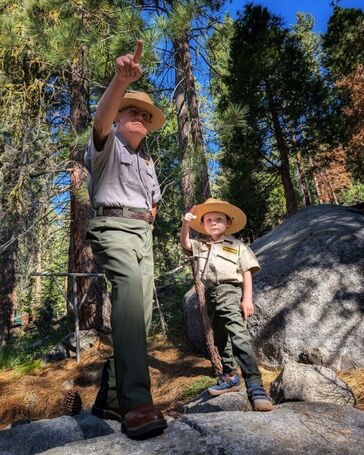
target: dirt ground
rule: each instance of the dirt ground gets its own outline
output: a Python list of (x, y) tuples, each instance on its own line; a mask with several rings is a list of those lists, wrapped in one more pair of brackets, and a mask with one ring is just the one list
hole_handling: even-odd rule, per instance
[[(6, 370), (0, 371), (0, 428), (4, 428), (10, 424), (19, 420), (34, 420), (57, 417), (65, 414), (64, 397), (68, 390), (77, 390), (82, 398), (83, 410), (91, 407), (97, 392), (100, 374), (104, 360), (110, 353), (110, 347), (104, 344), (100, 344), (81, 354), (81, 363), (77, 366), (76, 359), (71, 359), (44, 366), (27, 375), (21, 375), (13, 370)], [(149, 344), (149, 361), (152, 386), (152, 392), (155, 404), (168, 414), (175, 415), (179, 405), (186, 400), (195, 384), (212, 384), (213, 376), (211, 365), (208, 360), (198, 356), (189, 349), (182, 343), (171, 342), (162, 337), (152, 339)], [(364, 411), (364, 369), (360, 369), (350, 372), (341, 373), (338, 375), (351, 386), (358, 400), (357, 407)], [(264, 384), (267, 389), (278, 374), (279, 370), (272, 371), (261, 368)]]

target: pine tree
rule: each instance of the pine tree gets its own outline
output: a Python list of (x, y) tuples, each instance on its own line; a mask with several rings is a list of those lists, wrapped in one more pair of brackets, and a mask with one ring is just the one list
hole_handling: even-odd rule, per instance
[[(38, 48), (42, 58), (49, 65), (51, 73), (50, 77), (61, 89), (61, 96), (58, 100), (60, 110), (64, 116), (64, 121), (58, 127), (59, 137), (63, 136), (69, 148), (70, 231), (69, 272), (101, 272), (98, 266), (93, 262), (91, 248), (85, 238), (88, 221), (93, 213), (89, 200), (86, 182), (87, 172), (83, 163), (83, 157), (91, 124), (91, 104), (100, 91), (100, 86), (108, 83), (113, 72), (114, 61), (117, 56), (126, 52), (132, 39), (132, 33), (137, 32), (142, 23), (137, 14), (125, 2), (87, 1), (81, 4), (70, 1), (51, 0), (43, 1), (35, 0), (30, 3), (28, 11), (33, 34), (37, 39)], [(103, 308), (108, 299), (102, 278), (94, 278), (81, 313), (81, 328), (108, 326), (110, 321), (105, 321)], [(89, 286), (89, 278), (79, 278), (78, 283), (78, 301), (81, 301)], [(93, 79), (97, 81), (98, 87), (92, 84)]]
[[(360, 184), (364, 170), (363, 161), (364, 156), (362, 94), (363, 84), (364, 38), (364, 11), (358, 8), (346, 9), (336, 6), (330, 19), (324, 39), (325, 63), (328, 69), (328, 78), (336, 86), (337, 107), (341, 115), (337, 115), (338, 121), (337, 129), (340, 133), (341, 145), (346, 148), (346, 164), (354, 179)], [(354, 187), (358, 183), (353, 182)]]
[[(269, 198), (274, 188), (283, 187), (286, 208), (288, 215), (294, 214), (298, 207), (297, 191), (292, 172), (293, 163), (297, 166), (300, 155), (308, 155), (313, 152), (329, 123), (329, 112), (325, 85), (317, 69), (316, 55), (308, 52), (309, 43), (312, 49), (316, 49), (316, 43), (303, 42), (298, 33), (285, 28), (280, 18), (269, 13), (267, 9), (260, 6), (247, 5), (244, 12), (234, 24), (234, 33), (230, 46), (230, 60), (229, 73), (224, 82), (228, 88), (227, 95), (220, 97), (218, 112), (222, 117), (230, 106), (246, 106), (247, 111), (245, 128), (233, 128), (233, 134), (230, 132), (221, 134), (221, 142), (223, 149), (221, 156), (221, 173), (230, 180), (225, 187), (233, 201), (247, 210), (254, 224), (254, 232), (261, 232), (265, 225), (265, 216), (268, 212)], [(307, 195), (306, 203), (310, 202)]]
[(51, 102), (51, 97), (43, 81), (47, 73), (46, 69), (36, 52), (32, 37), (28, 35), (27, 24), (27, 12), (23, 2), (10, 1), (3, 9), (0, 25), (2, 31), (0, 40), (1, 58), (0, 72), (2, 81), (0, 113), (2, 133), (0, 143), (1, 162), (0, 167), (1, 180), (0, 191), (0, 201), (2, 216), (0, 233), (1, 237), (1, 263), (3, 272), (0, 277), (1, 309), (1, 339), (4, 343), (15, 309), (22, 306), (22, 297), (27, 298), (27, 290), (30, 285), (29, 273), (35, 261), (36, 251), (36, 239), (42, 235), (42, 222), (49, 207), (47, 195), (52, 187), (52, 177), (49, 167), (49, 157), (54, 149), (50, 129), (45, 120), (46, 112)]

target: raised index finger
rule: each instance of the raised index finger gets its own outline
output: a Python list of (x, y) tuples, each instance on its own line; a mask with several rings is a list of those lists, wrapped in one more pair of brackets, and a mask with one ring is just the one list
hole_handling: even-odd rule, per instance
[(136, 46), (133, 59), (133, 62), (138, 63), (139, 63), (140, 58), (142, 53), (143, 45), (143, 41), (141, 40), (137, 40)]

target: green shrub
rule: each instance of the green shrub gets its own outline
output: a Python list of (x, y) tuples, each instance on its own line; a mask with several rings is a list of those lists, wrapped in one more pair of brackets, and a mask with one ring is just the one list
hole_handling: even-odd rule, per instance
[(209, 387), (210, 387), (216, 383), (216, 379), (212, 378), (208, 376), (203, 376), (203, 377), (197, 380), (188, 386), (188, 388), (184, 391), (182, 396), (181, 399), (183, 401), (188, 401), (196, 397), (197, 396)]
[(359, 203), (364, 202), (364, 183), (362, 183), (358, 181), (353, 181), (350, 187), (347, 189), (341, 191), (340, 198), (342, 204), (347, 205), (354, 205)]
[(26, 333), (23, 335), (18, 337), (11, 343), (3, 347), (0, 352), (0, 369), (7, 369), (22, 366), (26, 369), (25, 365), (33, 363), (43, 355), (50, 351), (52, 347), (62, 340), (65, 336), (73, 330), (66, 321), (65, 325), (60, 325), (57, 327), (52, 327), (48, 321), (48, 327), (47, 336), (42, 336), (39, 332)]
[(41, 367), (41, 361), (39, 358), (38, 360), (34, 360), (30, 362), (23, 364), (15, 366), (15, 371), (16, 373), (19, 377), (31, 374), (36, 371)]

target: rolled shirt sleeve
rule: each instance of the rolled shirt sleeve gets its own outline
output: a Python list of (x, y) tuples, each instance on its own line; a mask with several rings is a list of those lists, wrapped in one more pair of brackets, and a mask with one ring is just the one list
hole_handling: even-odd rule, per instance
[(239, 254), (239, 265), (242, 273), (243, 273), (249, 270), (254, 274), (260, 271), (262, 269), (261, 268), (255, 255), (253, 251), (247, 246), (242, 243), (241, 244)]

